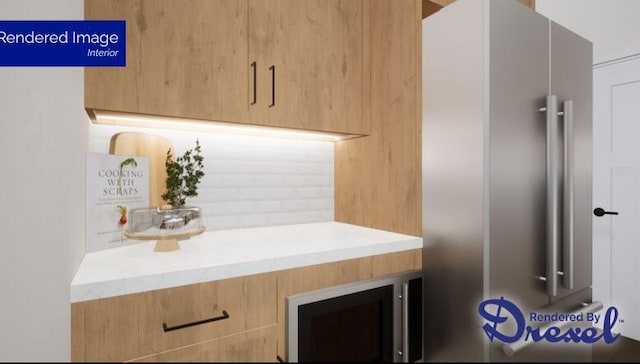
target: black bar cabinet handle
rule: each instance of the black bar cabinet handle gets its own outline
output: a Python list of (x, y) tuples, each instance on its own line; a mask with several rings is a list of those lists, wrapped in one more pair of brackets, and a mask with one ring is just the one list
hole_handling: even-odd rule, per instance
[(224, 310), (222, 312), (222, 316), (215, 317), (198, 321), (193, 322), (179, 325), (171, 327), (168, 327), (166, 323), (161, 324), (165, 333), (171, 331), (190, 327), (207, 323), (222, 320), (227, 319), (230, 317), (228, 313)]
[(250, 105), (252, 105), (256, 104), (257, 100), (257, 64), (255, 61), (251, 63), (251, 65), (253, 72), (253, 100)]
[(271, 107), (275, 106), (276, 102), (275, 103), (276, 95), (276, 90), (275, 86), (276, 78), (275, 65), (268, 67), (272, 74), (272, 101), (269, 107)]
[(605, 215), (618, 215), (618, 212), (610, 211), (606, 211), (602, 208), (598, 207), (593, 210), (594, 215), (600, 217), (604, 216)]

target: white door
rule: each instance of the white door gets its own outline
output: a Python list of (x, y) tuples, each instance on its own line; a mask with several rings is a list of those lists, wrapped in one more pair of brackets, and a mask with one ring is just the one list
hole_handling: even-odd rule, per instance
[[(606, 308), (610, 305), (617, 306), (621, 318), (615, 325), (614, 330), (636, 340), (640, 340), (640, 260), (640, 54), (594, 67), (593, 85), (594, 89), (593, 168), (593, 208), (601, 208), (608, 212), (617, 212), (618, 215), (593, 216), (593, 298), (602, 302)], [(598, 326), (602, 327), (602, 320)]]

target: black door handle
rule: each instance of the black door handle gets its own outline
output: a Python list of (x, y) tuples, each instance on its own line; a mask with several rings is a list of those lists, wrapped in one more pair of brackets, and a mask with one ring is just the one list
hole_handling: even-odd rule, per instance
[(606, 211), (602, 208), (598, 207), (593, 210), (594, 215), (601, 217), (605, 215), (618, 215), (618, 212), (610, 211)]
[(256, 104), (257, 100), (257, 64), (255, 61), (251, 63), (251, 67), (253, 72), (253, 101), (249, 104), (252, 105)]
[(275, 81), (276, 83), (275, 65), (268, 67), (272, 74), (272, 101), (270, 105), (268, 105), (268, 107), (272, 107), (276, 105), (276, 88)]

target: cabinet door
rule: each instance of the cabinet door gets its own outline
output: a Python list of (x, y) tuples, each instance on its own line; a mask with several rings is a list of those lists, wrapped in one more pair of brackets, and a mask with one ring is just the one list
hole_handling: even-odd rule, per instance
[[(275, 126), (359, 134), (369, 134), (362, 117), (363, 55), (362, 48), (363, 30), (362, 1), (348, 0), (249, 0), (249, 64), (256, 61), (257, 103), (250, 106), (250, 117), (253, 123)], [(254, 90), (251, 82), (250, 93)]]
[(145, 357), (134, 360), (134, 362), (276, 362), (276, 325), (272, 325), (265, 327), (215, 340), (204, 342), (200, 344), (184, 347), (174, 350)]
[(248, 74), (245, 66), (247, 58), (247, 1), (229, 0), (85, 0), (85, 19), (123, 19), (127, 21), (127, 66), (123, 68), (87, 68), (85, 72), (85, 104), (87, 108), (225, 121), (239, 121), (246, 118), (248, 95)]

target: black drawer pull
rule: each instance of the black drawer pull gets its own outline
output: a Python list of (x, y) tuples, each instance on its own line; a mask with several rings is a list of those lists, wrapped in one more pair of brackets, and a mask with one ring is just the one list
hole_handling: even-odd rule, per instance
[(216, 321), (227, 319), (230, 317), (228, 313), (227, 312), (223, 310), (222, 312), (222, 316), (215, 317), (198, 321), (193, 322), (179, 325), (178, 326), (168, 327), (166, 323), (162, 324), (164, 332), (167, 332), (194, 326), (203, 324)]

